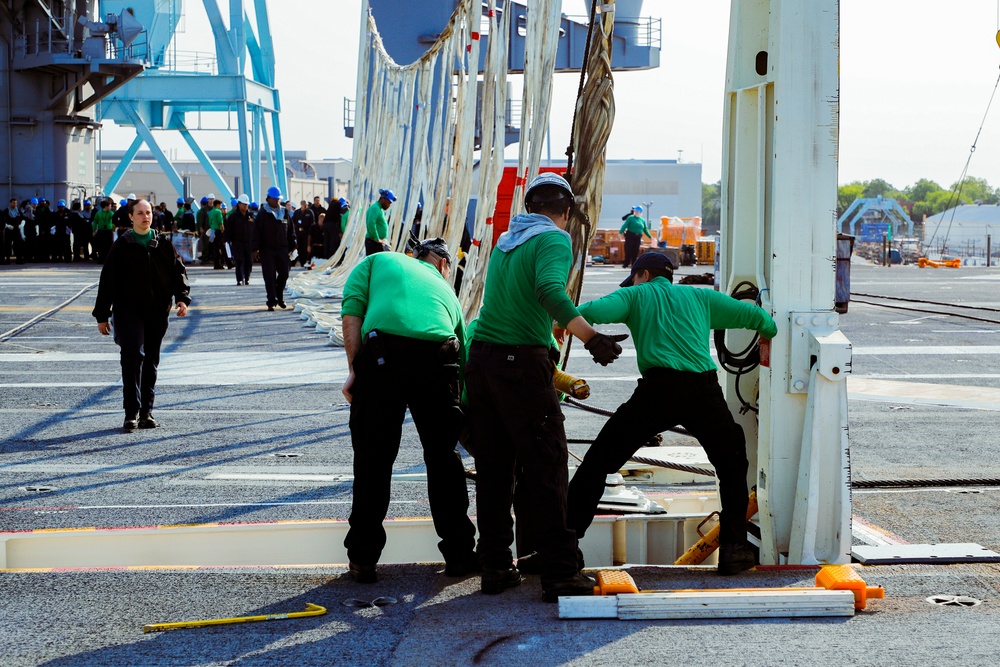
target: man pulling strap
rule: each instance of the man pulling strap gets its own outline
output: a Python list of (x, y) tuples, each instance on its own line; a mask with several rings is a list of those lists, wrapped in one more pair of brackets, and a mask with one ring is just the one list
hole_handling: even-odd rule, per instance
[(701, 443), (719, 478), (721, 513), (719, 574), (734, 575), (755, 565), (754, 556), (747, 543), (746, 517), (748, 494), (746, 479), (748, 468), (743, 429), (734, 420), (722, 392), (708, 346), (711, 329), (751, 329), (768, 339), (776, 335), (777, 327), (770, 315), (759, 307), (709, 289), (672, 284), (673, 268), (667, 256), (657, 253), (645, 253), (633, 265), (630, 275), (614, 293), (579, 306), (580, 315), (593, 324), (626, 323), (635, 342), (641, 378), (632, 396), (606, 422), (578, 468), (569, 487), (569, 524), (580, 540), (591, 523), (604, 489), (607, 474), (618, 472), (635, 452), (655, 435), (681, 424)]
[(553, 382), (553, 367), (549, 354), (553, 320), (583, 341), (596, 362), (608, 365), (622, 353), (617, 341), (627, 337), (599, 334), (583, 319), (565, 290), (572, 259), (572, 245), (565, 230), (574, 201), (569, 184), (557, 174), (545, 173), (532, 180), (524, 199), (528, 213), (515, 216), (490, 257), (483, 304), (471, 345), (466, 374), (471, 433), (475, 447), (479, 538), (478, 550), (483, 569), (481, 592), (494, 595), (520, 583), (520, 572), (513, 566), (510, 546), (514, 539), (511, 507), (516, 463), (528, 498), (527, 503), (535, 512), (529, 523), (541, 573), (544, 601), (556, 602), (559, 595), (592, 595), (594, 582), (580, 572), (576, 534), (566, 524), (567, 499), (567, 446), (562, 414)]

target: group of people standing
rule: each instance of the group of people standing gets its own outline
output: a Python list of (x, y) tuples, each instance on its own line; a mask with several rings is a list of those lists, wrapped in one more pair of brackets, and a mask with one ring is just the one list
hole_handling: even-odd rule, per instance
[[(374, 247), (387, 239), (379, 217), (394, 200), (385, 189), (370, 209), (369, 254), (350, 274), (343, 292), (343, 330), (350, 373), (342, 391), (351, 405), (350, 427), (354, 452), (354, 496), (346, 544), (352, 577), (360, 583), (374, 583), (386, 536), (382, 525), (389, 505), (391, 475), (407, 407), (421, 439), (427, 471), (429, 500), (447, 577), (480, 572), (482, 593), (495, 595), (520, 584), (523, 572), (540, 573), (543, 600), (553, 602), (563, 595), (592, 595), (594, 581), (582, 572), (584, 564), (579, 542), (593, 520), (607, 474), (616, 472), (635, 451), (657, 433), (681, 423), (699, 440), (717, 470), (722, 491), (720, 574), (735, 574), (756, 564), (746, 539), (747, 463), (744, 435), (725, 403), (708, 348), (710, 328), (752, 328), (768, 338), (776, 335), (775, 323), (765, 310), (711, 290), (672, 285), (673, 269), (665, 255), (651, 253), (636, 260), (621, 290), (577, 307), (565, 292), (573, 255), (566, 227), (575, 202), (569, 183), (559, 175), (547, 173), (534, 178), (525, 192), (525, 214), (515, 216), (490, 256), (480, 316), (466, 327), (450, 278), (454, 261), (443, 238), (416, 243), (411, 257)], [(570, 484), (564, 419), (552, 378), (559, 353), (556, 334), (577, 336), (596, 363), (607, 365), (619, 357), (624, 334), (606, 335), (593, 329), (595, 323), (625, 323), (635, 340), (641, 377), (635, 393), (601, 431)], [(476, 461), (476, 496), (479, 538), (467, 515), (469, 502), (456, 443), (463, 432), (463, 444)], [(511, 548), (515, 541), (513, 510), (518, 522), (516, 563)]]
[(11, 197), (7, 207), (0, 212), (0, 263), (55, 262), (60, 263), (89, 260), (95, 258), (94, 219), (95, 211), (90, 199), (73, 201), (68, 208), (65, 199), (59, 199), (54, 206), (48, 200), (35, 197), (20, 201), (15, 197)]

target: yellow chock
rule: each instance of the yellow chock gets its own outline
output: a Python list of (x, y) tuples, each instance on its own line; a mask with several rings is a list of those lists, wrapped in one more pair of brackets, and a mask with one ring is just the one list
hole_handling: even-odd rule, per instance
[(879, 586), (869, 587), (866, 583), (850, 565), (831, 565), (822, 567), (816, 576), (816, 585), (827, 590), (851, 590), (855, 595), (855, 610), (864, 610), (868, 599), (884, 599), (885, 589)]
[(624, 593), (638, 593), (640, 592), (634, 580), (627, 572), (620, 570), (607, 570), (596, 573), (596, 584), (594, 588), (594, 596), (609, 596)]
[(577, 378), (563, 371), (556, 367), (554, 371), (554, 384), (557, 391), (577, 399), (587, 399), (590, 395), (590, 389), (588, 384), (585, 380)]
[[(717, 525), (706, 534), (675, 561), (674, 565), (698, 565), (702, 563), (719, 547), (720, 539), (720, 526)], [(758, 506), (756, 493), (752, 492), (749, 497), (747, 516), (748, 522), (758, 511)]]
[(251, 622), (289, 619), (322, 615), (326, 613), (326, 608), (306, 602), (306, 611), (298, 612), (227, 618), (189, 621), (169, 623), (149, 624), (143, 626), (143, 632), (146, 633), (176, 629)]

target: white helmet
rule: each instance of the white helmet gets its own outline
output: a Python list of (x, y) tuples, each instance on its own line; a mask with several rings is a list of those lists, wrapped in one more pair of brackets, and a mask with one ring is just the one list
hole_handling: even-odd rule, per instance
[[(525, 205), (530, 202), (555, 201), (562, 199), (568, 199), (571, 206), (574, 202), (574, 195), (568, 182), (559, 174), (552, 172), (543, 172), (536, 176), (529, 185), (525, 193)], [(533, 195), (534, 190), (542, 186), (555, 185), (566, 193), (548, 196), (543, 199), (539, 199)]]
[(242, 204), (249, 205), (250, 201), (248, 195), (244, 193), (240, 195), (237, 199), (238, 203)]

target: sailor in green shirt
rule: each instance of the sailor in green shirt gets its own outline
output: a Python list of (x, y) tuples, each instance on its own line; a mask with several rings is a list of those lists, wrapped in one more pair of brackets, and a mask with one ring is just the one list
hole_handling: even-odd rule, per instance
[(581, 539), (591, 523), (604, 489), (606, 475), (618, 472), (633, 454), (655, 435), (680, 424), (699, 440), (715, 469), (719, 482), (721, 506), (719, 574), (734, 575), (757, 564), (747, 542), (746, 514), (748, 503), (747, 476), (748, 464), (743, 430), (734, 420), (722, 392), (708, 345), (711, 330), (750, 329), (769, 339), (777, 334), (777, 326), (769, 314), (761, 308), (710, 289), (672, 284), (673, 268), (667, 256), (657, 253), (645, 253), (634, 264), (630, 276), (616, 292), (579, 306), (580, 314), (592, 324), (626, 323), (635, 342), (641, 379), (632, 397), (607, 421), (577, 469), (569, 488), (569, 524)]
[(475, 548), (475, 527), (467, 516), (469, 501), (462, 462), (456, 450), (460, 425), (460, 368), (465, 356), (465, 324), (461, 306), (449, 281), (452, 261), (446, 242), (438, 237), (415, 246), (413, 257), (389, 252), (369, 256), (353, 269), (343, 289), (343, 334), (350, 372), (342, 391), (350, 404), (350, 426), (354, 456), (353, 503), (345, 542), (353, 578), (360, 583), (374, 583), (377, 578), (376, 566), (387, 539), (382, 525), (389, 505), (392, 467), (400, 445), (401, 430), (407, 407), (420, 436), (427, 472), (430, 507), (445, 563), (445, 576), (462, 576), (479, 568)]
[(208, 212), (209, 241), (211, 245), (211, 256), (214, 264), (213, 268), (217, 270), (223, 269), (223, 259), (225, 256), (223, 232), (224, 232), (224, 215), (221, 208), (222, 204), (222, 200), (213, 200), (212, 207)]
[(397, 198), (391, 190), (379, 189), (379, 199), (368, 207), (365, 217), (366, 231), (365, 243), (366, 255), (377, 253), (390, 250), (388, 238), (389, 234), (388, 224), (385, 212)]
[(646, 222), (641, 216), (643, 209), (641, 205), (637, 205), (632, 210), (632, 214), (627, 217), (619, 231), (625, 235), (624, 263), (624, 268), (630, 267), (636, 260), (643, 235), (653, 240)]
[(100, 201), (100, 210), (94, 214), (92, 222), (92, 228), (94, 235), (94, 249), (97, 260), (103, 264), (114, 241), (114, 231), (115, 227), (113, 219), (114, 214), (110, 209), (110, 200), (105, 198)]
[(525, 193), (526, 214), (516, 215), (490, 255), (483, 304), (472, 341), (465, 376), (469, 405), (470, 426), (477, 472), (478, 549), (483, 568), (481, 592), (494, 595), (520, 583), (520, 573), (512, 564), (513, 523), (511, 513), (515, 466), (534, 512), (530, 521), (531, 541), (538, 549), (536, 557), (545, 601), (556, 602), (559, 595), (591, 595), (594, 581), (581, 574), (575, 532), (566, 524), (567, 446), (562, 416), (553, 382), (553, 363), (549, 355), (553, 320), (583, 341), (597, 362), (607, 365), (622, 352), (616, 338), (597, 333), (581, 316), (565, 289), (572, 260), (572, 245), (566, 229), (574, 198), (568, 182), (557, 174), (543, 173), (533, 180)]

